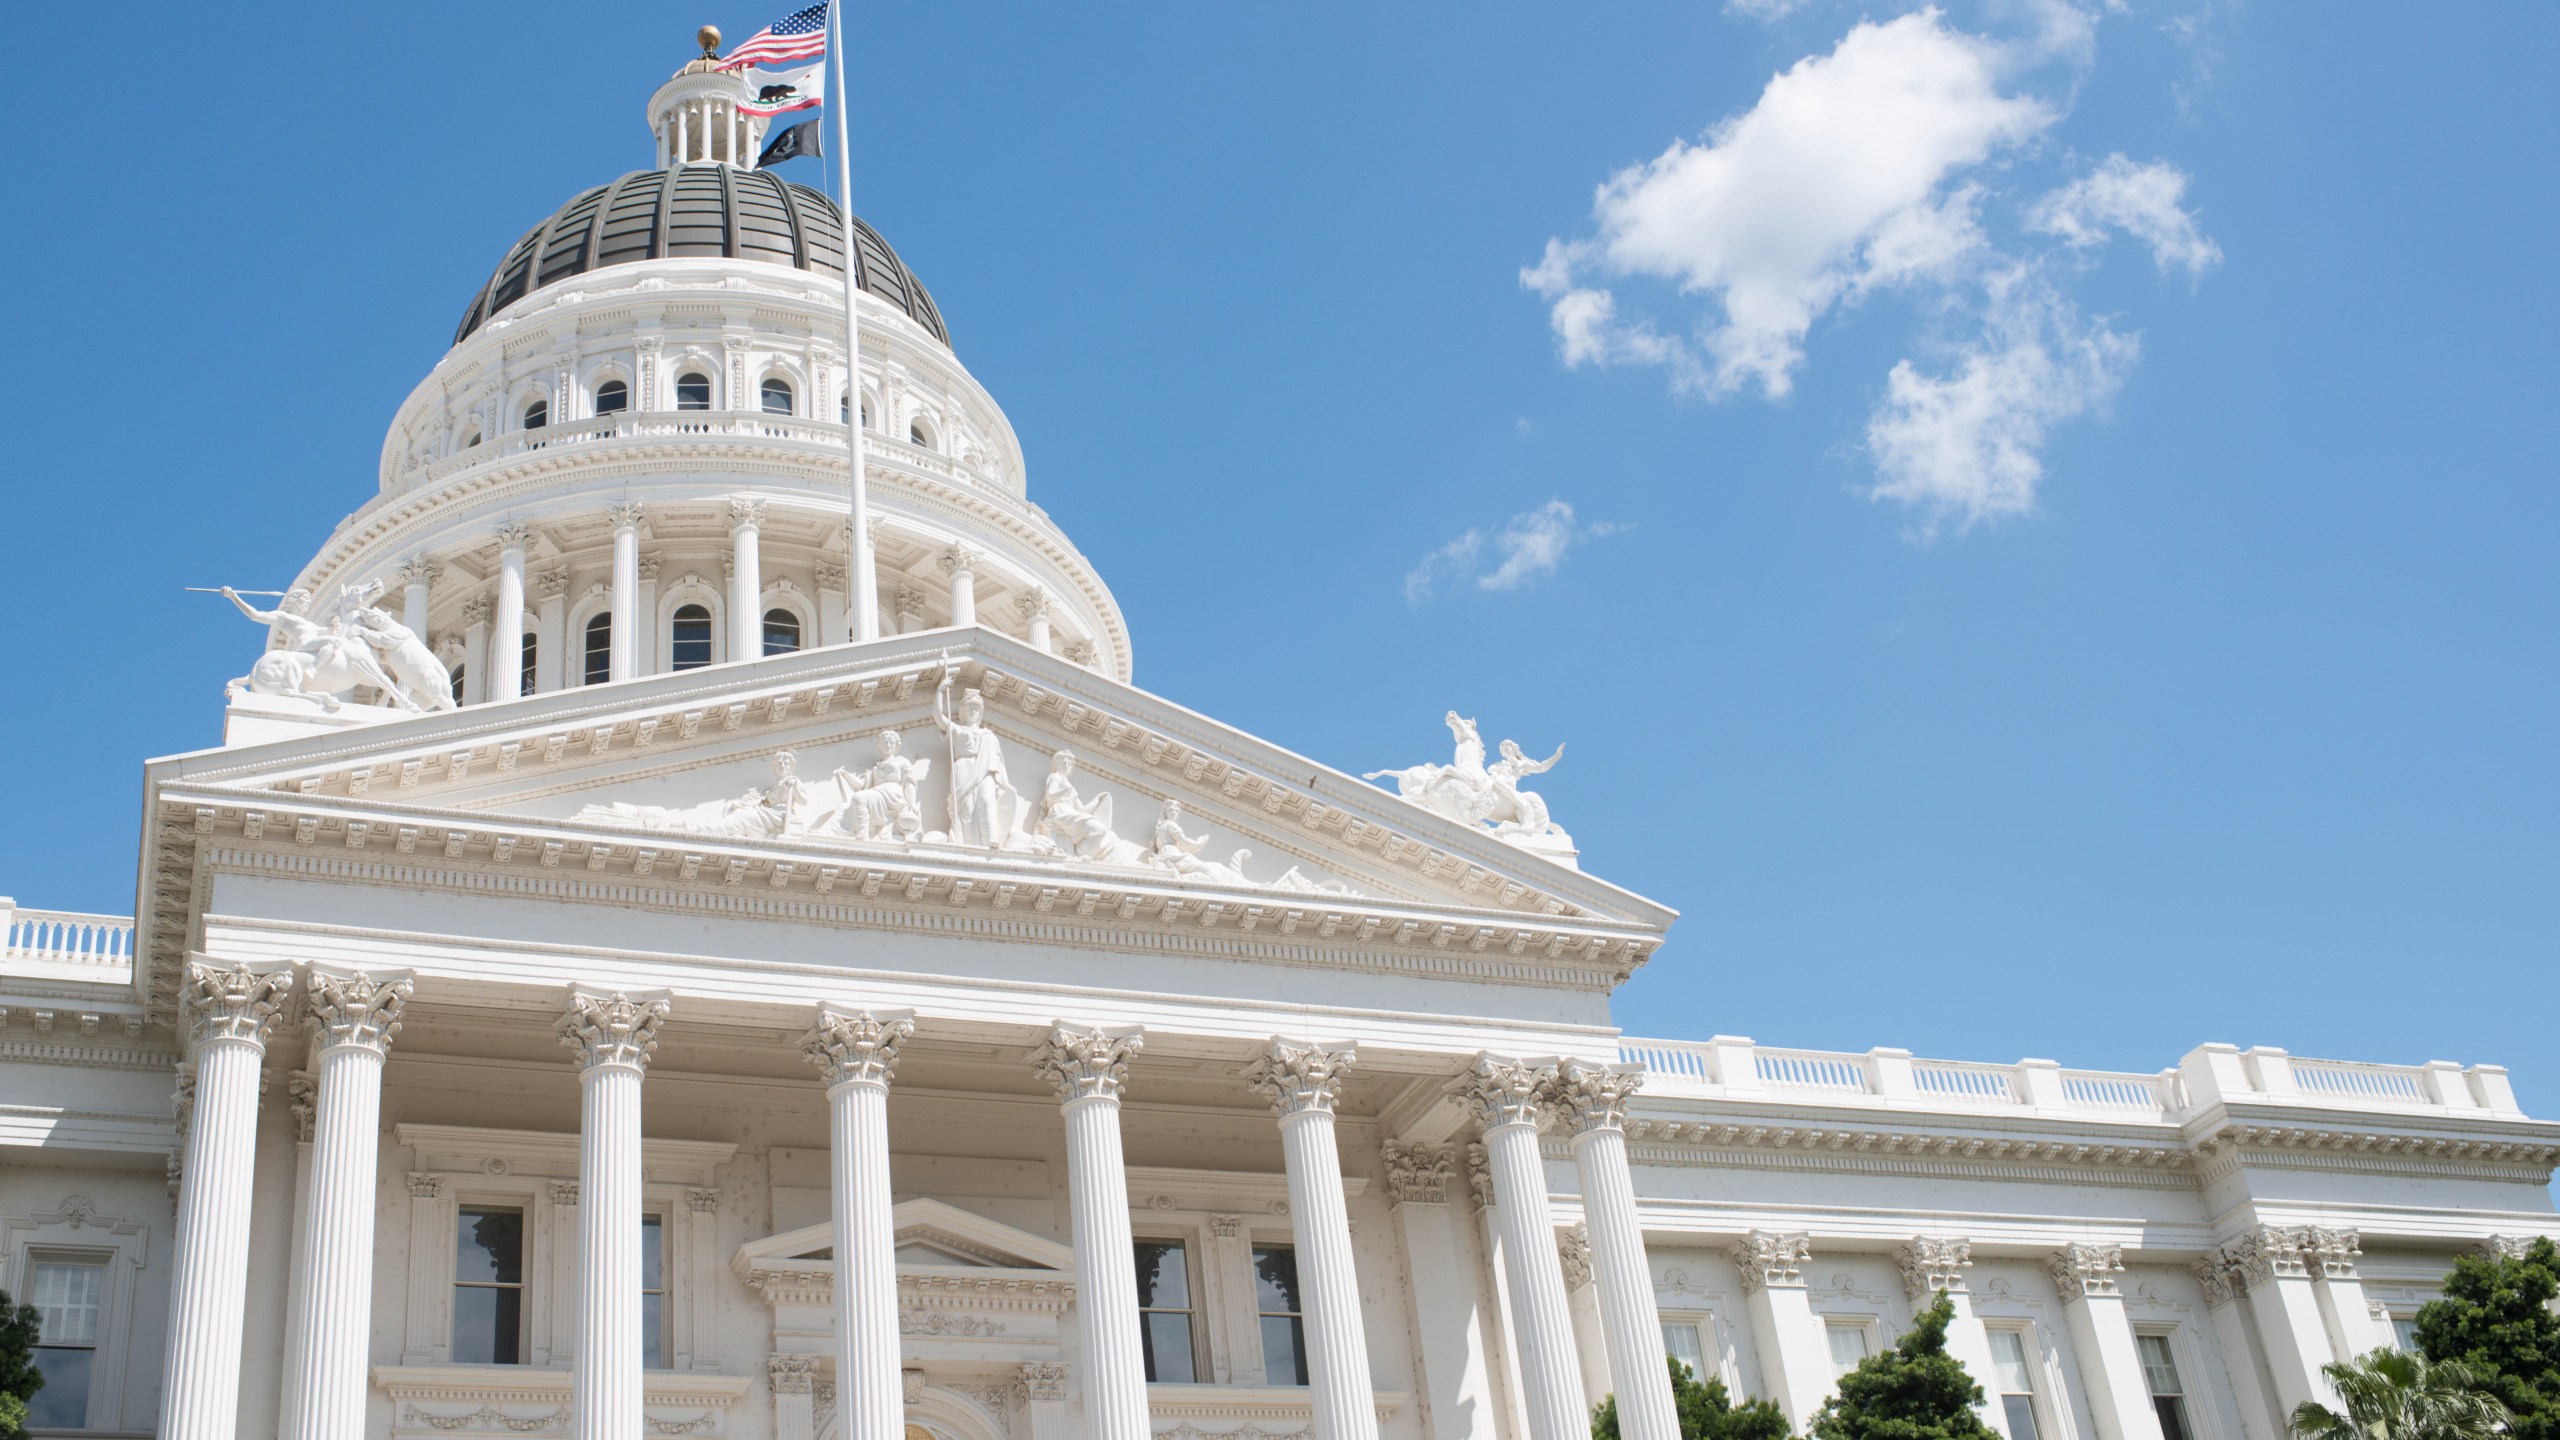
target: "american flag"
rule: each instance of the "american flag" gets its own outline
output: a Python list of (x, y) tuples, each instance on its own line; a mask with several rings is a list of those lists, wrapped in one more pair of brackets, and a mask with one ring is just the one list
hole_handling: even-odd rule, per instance
[(827, 0), (792, 14), (741, 42), (721, 62), (721, 69), (734, 69), (746, 64), (805, 59), (824, 55), (826, 51), (826, 22)]

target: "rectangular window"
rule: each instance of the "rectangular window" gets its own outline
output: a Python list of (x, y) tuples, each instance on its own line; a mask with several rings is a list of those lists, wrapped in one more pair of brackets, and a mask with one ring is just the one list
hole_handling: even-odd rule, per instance
[(1134, 1246), (1146, 1378), (1153, 1383), (1196, 1383), (1197, 1377), (1194, 1343), (1194, 1302), (1190, 1280), (1187, 1247), (1179, 1242), (1141, 1241)]
[(1863, 1321), (1832, 1321), (1826, 1326), (1831, 1355), (1836, 1374), (1845, 1375), (1856, 1368), (1870, 1353), (1869, 1329)]
[(459, 1210), (451, 1356), (455, 1363), (520, 1364), (526, 1363), (524, 1312), (524, 1213), (520, 1209), (465, 1205)]
[(1701, 1325), (1691, 1321), (1665, 1321), (1661, 1326), (1666, 1353), (1687, 1368), (1692, 1378), (1704, 1381), (1707, 1373), (1704, 1363)]
[(642, 1327), (644, 1368), (667, 1369), (665, 1338), (666, 1298), (664, 1240), (665, 1228), (661, 1215), (644, 1215), (642, 1219)]
[(2164, 1334), (2137, 1334), (2137, 1347), (2164, 1440), (2194, 1440), (2185, 1407), (2183, 1385), (2171, 1350), (2170, 1337)]
[(2417, 1322), (2413, 1316), (2394, 1315), (2389, 1319), (2396, 1347), (2404, 1351), (2414, 1354), (2420, 1352), (2417, 1337)]
[(1256, 1281), (1256, 1306), (1265, 1364), (1266, 1384), (1307, 1386), (1310, 1382), (1304, 1338), (1303, 1313), (1299, 1297), (1299, 1279), (1291, 1246), (1254, 1246), (1252, 1252)]
[(1995, 1329), (1988, 1331), (1996, 1387), (2011, 1440), (2038, 1440), (2033, 1367), (2029, 1361), (2025, 1334), (2019, 1330)]
[(87, 1425), (106, 1269), (101, 1263), (37, 1260), (31, 1267), (28, 1301), (38, 1310), (39, 1326), (34, 1361), (46, 1384), (31, 1400), (26, 1424), (31, 1427), (77, 1429)]

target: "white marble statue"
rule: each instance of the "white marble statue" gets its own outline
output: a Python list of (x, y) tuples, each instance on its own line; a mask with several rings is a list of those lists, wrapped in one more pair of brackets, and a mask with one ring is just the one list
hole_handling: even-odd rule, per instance
[(273, 628), (286, 644), (261, 656), (249, 673), (227, 683), (226, 694), (235, 697), (244, 692), (305, 700), (324, 712), (336, 713), (358, 685), (374, 687), (384, 705), (410, 712), (452, 708), (448, 679), (442, 666), (410, 630), (370, 604), (383, 588), (377, 580), (343, 586), (330, 620), (326, 624), (299, 613), (287, 602), (270, 611), (255, 608), (230, 586), (220, 590), (247, 617)]
[(775, 753), (771, 761), (775, 782), (769, 787), (752, 787), (738, 797), (717, 799), (686, 807), (666, 807), (614, 802), (587, 805), (571, 816), (573, 822), (606, 824), (657, 832), (671, 832), (719, 838), (770, 839), (793, 833), (794, 806), (806, 806), (809, 789), (796, 777), (796, 757), (788, 750)]
[(1050, 772), (1044, 784), (1040, 812), (1040, 832), (1066, 856), (1092, 862), (1124, 865), (1146, 863), (1145, 849), (1116, 835), (1113, 826), (1113, 797), (1105, 791), (1088, 802), (1078, 794), (1072, 779), (1076, 763), (1073, 753), (1062, 749), (1053, 756)]
[(1242, 868), (1252, 852), (1248, 849), (1237, 849), (1226, 863), (1201, 859), (1199, 853), (1209, 837), (1187, 835), (1182, 828), (1183, 807), (1178, 800), (1163, 800), (1153, 831), (1153, 847), (1142, 857), (1149, 863), (1172, 871), (1181, 878), (1206, 880), (1237, 885), (1251, 885)]
[(1028, 848), (1021, 830), (1027, 806), (1007, 775), (999, 736), (984, 723), (985, 699), (975, 687), (964, 691), (955, 708), (949, 698), (955, 676), (946, 667), (936, 693), (934, 719), (949, 741), (950, 841), (957, 844), (1003, 850)]
[(919, 788), (930, 771), (930, 759), (905, 757), (901, 733), (887, 728), (874, 737), (877, 760), (861, 772), (839, 766), (827, 783), (815, 788), (822, 798), (809, 826), (810, 834), (859, 840), (913, 842), (924, 835)]
[(1370, 772), (1364, 779), (1394, 778), (1399, 795), (1408, 802), (1473, 828), (1490, 822), (1493, 834), (1514, 845), (1557, 858), (1568, 858), (1574, 853), (1570, 836), (1553, 823), (1543, 797), (1519, 787), (1524, 776), (1545, 773), (1560, 760), (1564, 746), (1542, 762), (1528, 757), (1513, 740), (1500, 742), (1501, 759), (1488, 766), (1476, 722), (1451, 711), (1444, 717), (1456, 743), (1452, 762)]
[(1553, 755), (1543, 762), (1529, 759), (1513, 740), (1505, 739), (1498, 747), (1503, 758), (1486, 767), (1497, 788), (1497, 804), (1493, 816), (1497, 836), (1535, 838), (1561, 832), (1551, 821), (1545, 801), (1534, 792), (1520, 789), (1519, 782), (1526, 775), (1546, 773), (1559, 761), (1565, 747), (1561, 743)]

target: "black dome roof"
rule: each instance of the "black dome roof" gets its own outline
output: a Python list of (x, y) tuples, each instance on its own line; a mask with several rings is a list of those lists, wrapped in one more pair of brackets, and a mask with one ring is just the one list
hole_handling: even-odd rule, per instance
[[(497, 313), (527, 294), (571, 276), (626, 262), (682, 256), (720, 256), (769, 262), (842, 277), (842, 214), (829, 196), (766, 173), (723, 165), (693, 165), (661, 171), (637, 171), (578, 195), (519, 239), (471, 301), (454, 336), (457, 344)], [(857, 217), (854, 221), (861, 288), (904, 311), (948, 347), (949, 334), (930, 296), (877, 232)]]

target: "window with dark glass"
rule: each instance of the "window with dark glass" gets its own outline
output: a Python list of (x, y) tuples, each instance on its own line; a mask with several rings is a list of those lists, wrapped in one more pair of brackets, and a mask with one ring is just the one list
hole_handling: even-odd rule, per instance
[(2029, 1360), (2025, 1331), (2002, 1328), (1988, 1331), (1995, 1381), (2011, 1440), (2039, 1440), (2035, 1394), (2034, 1369)]
[(782, 379), (766, 379), (760, 387), (760, 402), (763, 412), (771, 415), (790, 416), (793, 412), (793, 393), (789, 384)]
[(642, 1268), (641, 1321), (644, 1369), (667, 1369), (665, 1338), (666, 1299), (664, 1241), (665, 1229), (661, 1215), (643, 1215), (642, 1220), (641, 1264)]
[(451, 668), (449, 675), (452, 701), (458, 706), (462, 704), (465, 688), (465, 667), (457, 664)]
[(459, 1211), (451, 1357), (456, 1364), (525, 1364), (524, 1215), (520, 1209), (465, 1205)]
[(681, 410), (707, 410), (711, 408), (711, 380), (700, 372), (689, 372), (678, 377), (676, 384), (677, 408)]
[(795, 652), (801, 648), (802, 629), (798, 617), (789, 611), (777, 608), (766, 612), (763, 618), (763, 654), (770, 656)]
[(2167, 1334), (2137, 1334), (2137, 1345), (2148, 1388), (2164, 1440), (2192, 1440), (2193, 1432), (2188, 1422), (2183, 1385)]
[(529, 696), (536, 692), (538, 637), (529, 630), (521, 638), (520, 679), (520, 694)]
[(712, 664), (712, 617), (707, 608), (698, 604), (686, 604), (675, 610), (671, 627), (671, 669), (681, 671)]
[(595, 395), (595, 412), (600, 415), (616, 413), (626, 410), (629, 406), (629, 391), (625, 383), (619, 380), (609, 380), (599, 386)]
[(1140, 1241), (1135, 1246), (1137, 1285), (1141, 1318), (1141, 1337), (1146, 1379), (1155, 1383), (1194, 1383), (1197, 1378), (1194, 1343), (1194, 1301), (1190, 1282), (1187, 1247), (1178, 1242)]
[(1275, 1385), (1305, 1385), (1310, 1384), (1298, 1274), (1291, 1246), (1256, 1246), (1251, 1250), (1256, 1281), (1256, 1305), (1267, 1383)]
[(920, 447), (930, 447), (931, 441), (928, 433), (921, 423), (911, 426), (910, 442)]
[(33, 1360), (46, 1383), (31, 1399), (25, 1424), (31, 1427), (74, 1429), (87, 1427), (107, 1266), (94, 1261), (38, 1259), (30, 1266), (28, 1302), (36, 1308), (39, 1323)]
[(548, 408), (546, 400), (535, 400), (523, 411), (523, 428), (528, 430), (542, 428), (548, 424)]
[(603, 611), (594, 616), (587, 622), (584, 633), (583, 683), (593, 685), (607, 682), (610, 678), (612, 639), (612, 616), (610, 611)]

